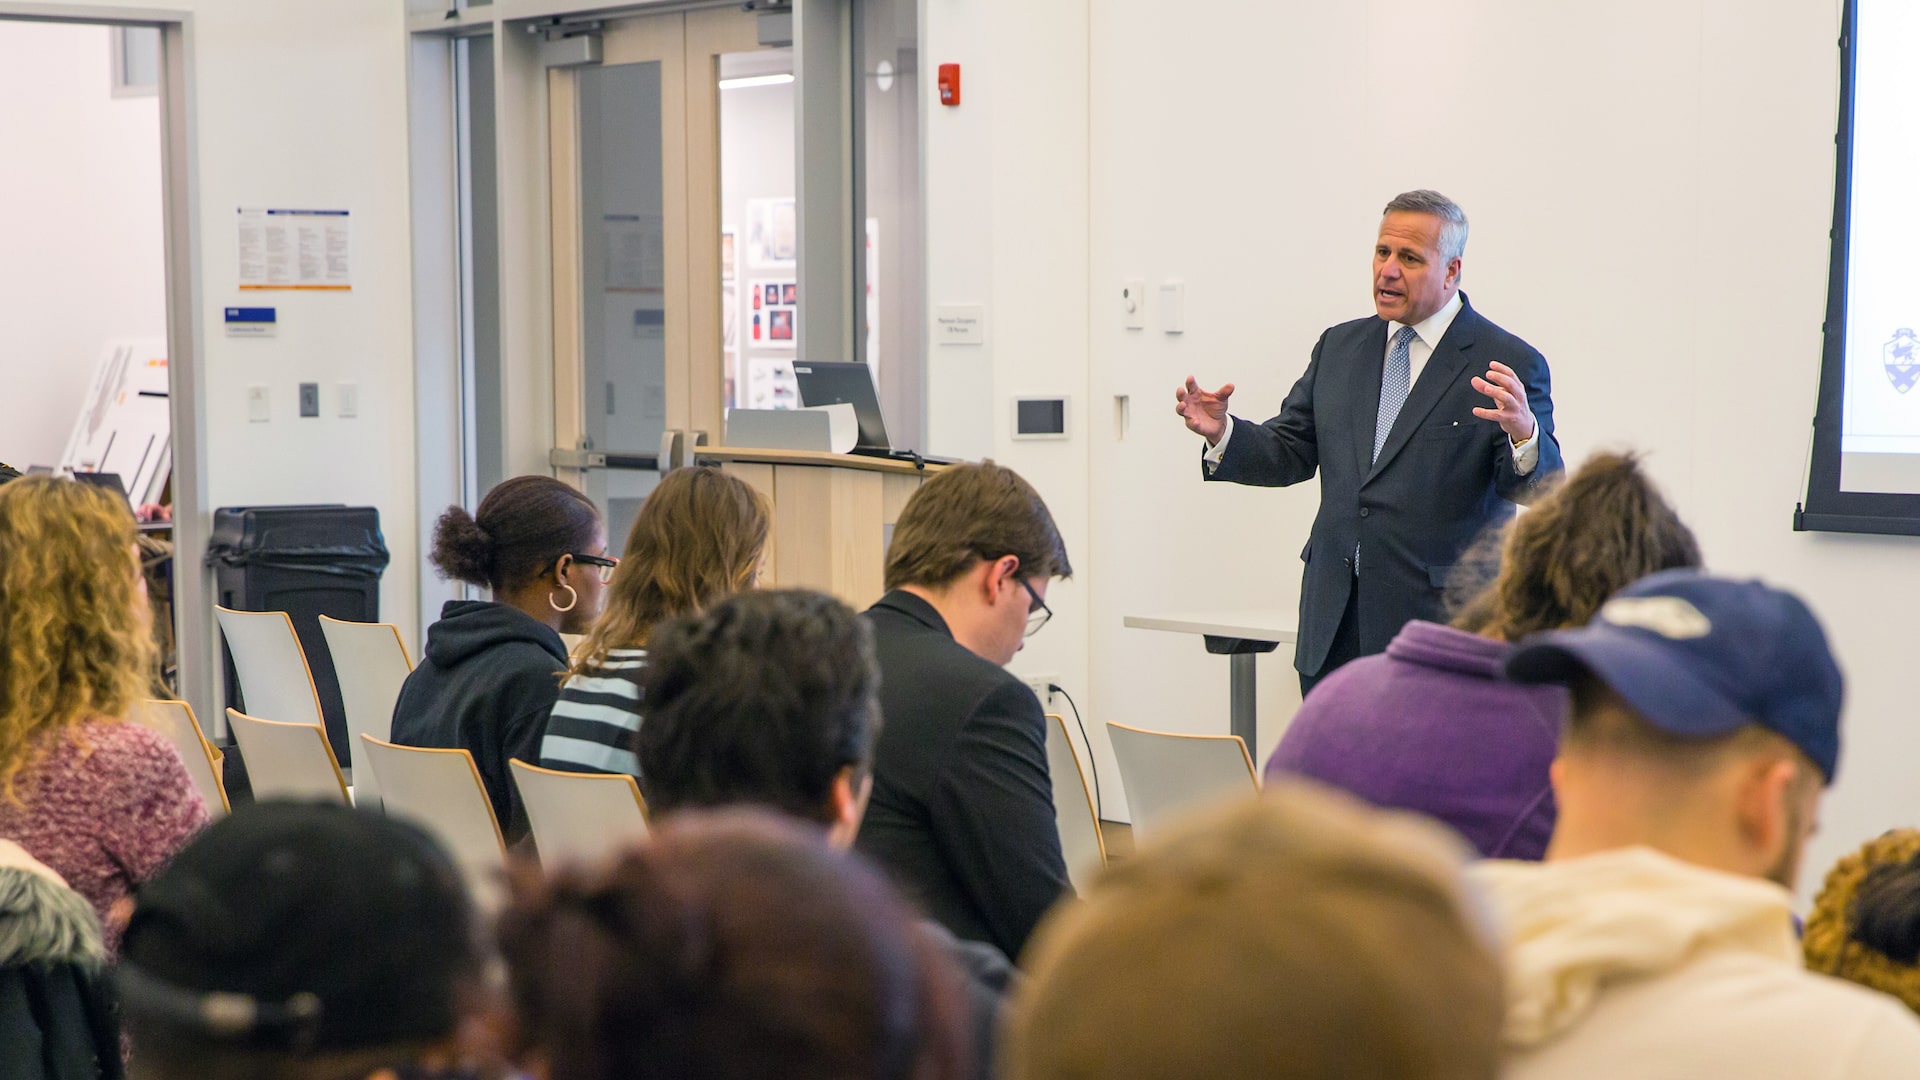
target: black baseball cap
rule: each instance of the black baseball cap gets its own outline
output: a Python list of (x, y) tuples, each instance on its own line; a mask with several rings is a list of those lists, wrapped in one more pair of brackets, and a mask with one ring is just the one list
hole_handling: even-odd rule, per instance
[(122, 942), (116, 980), (128, 1016), (186, 1028), (199, 1037), (240, 1047), (314, 1051), (343, 1051), (441, 1038), (458, 1025), (460, 985), (480, 968), (473, 909), (457, 869), (436, 843), (416, 827), (374, 813), (335, 805), (281, 801), (248, 805), (206, 829), (140, 890)]
[(1590, 673), (1622, 697), (1648, 724), (1681, 738), (1709, 738), (1755, 724), (1781, 735), (1807, 755), (1831, 785), (1839, 760), (1843, 679), (1818, 620), (1798, 597), (1758, 582), (1716, 578), (1687, 569), (1655, 574), (1623, 589), (1606, 603), (1586, 627), (1528, 636), (1508, 659), (1506, 672), (1514, 682), (1568, 684)]
[(0, 484), (4, 484), (9, 481), (18, 478), (23, 474), (2, 462), (0, 462)]

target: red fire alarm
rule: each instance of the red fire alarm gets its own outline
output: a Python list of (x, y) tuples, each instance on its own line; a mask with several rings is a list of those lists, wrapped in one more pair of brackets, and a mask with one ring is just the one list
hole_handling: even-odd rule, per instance
[(945, 106), (958, 106), (961, 102), (960, 65), (952, 63), (938, 65), (938, 87), (941, 103)]

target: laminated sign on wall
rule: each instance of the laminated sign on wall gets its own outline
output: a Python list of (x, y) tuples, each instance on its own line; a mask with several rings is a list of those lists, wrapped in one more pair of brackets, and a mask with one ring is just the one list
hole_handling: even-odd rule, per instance
[(351, 289), (350, 258), (350, 215), (348, 210), (254, 209), (238, 209), (238, 288), (245, 290), (297, 290), (346, 291)]

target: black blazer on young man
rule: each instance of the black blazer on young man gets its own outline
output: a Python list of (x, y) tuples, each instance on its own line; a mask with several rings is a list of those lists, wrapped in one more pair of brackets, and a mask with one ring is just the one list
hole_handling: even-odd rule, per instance
[(922, 598), (896, 589), (866, 612), (875, 637), (883, 720), (876, 749), (872, 795), (855, 847), (885, 868), (922, 909), (961, 938), (990, 943), (1016, 959), (1042, 913), (1070, 890), (1061, 851), (1046, 757), (1044, 712), (1031, 690), (1003, 668), (960, 646), (937, 611)]
[[(1510, 519), (1517, 503), (1528, 503), (1563, 466), (1554, 428), (1548, 366), (1538, 351), (1477, 313), (1462, 294), (1460, 309), (1415, 381), (1376, 462), (1371, 458), (1387, 345), (1387, 321), (1375, 316), (1340, 324), (1325, 331), (1277, 416), (1261, 425), (1237, 418), (1223, 458), (1205, 479), (1263, 486), (1285, 486), (1320, 475), (1321, 501), (1308, 543), (1301, 551), (1304, 568), (1295, 667), (1306, 676), (1321, 674), (1350, 597), (1356, 586), (1359, 655), (1378, 654), (1409, 620), (1440, 618), (1443, 583), (1461, 554), (1485, 528)], [(1497, 423), (1475, 417), (1472, 410), (1492, 403), (1470, 385), (1495, 360), (1510, 366), (1521, 380), (1537, 424), (1538, 461), (1525, 477), (1515, 473), (1510, 440)]]

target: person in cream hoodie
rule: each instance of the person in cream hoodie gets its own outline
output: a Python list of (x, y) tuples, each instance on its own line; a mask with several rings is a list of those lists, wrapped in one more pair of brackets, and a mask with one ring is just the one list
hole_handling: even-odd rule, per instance
[(1803, 970), (1789, 903), (1804, 846), (1838, 762), (1842, 680), (1818, 622), (1801, 600), (1766, 586), (1671, 570), (1642, 580), (1611, 599), (1588, 626), (1530, 637), (1508, 660), (1508, 676), (1522, 683), (1567, 685), (1573, 709), (1551, 774), (1561, 813), (1544, 863), (1486, 862), (1473, 869), (1507, 941), (1507, 1012), (1503, 1034), (1510, 1080), (1674, 1080), (1713, 1077), (1875, 1080), (1920, 1077), (1920, 1021), (1892, 998)]

